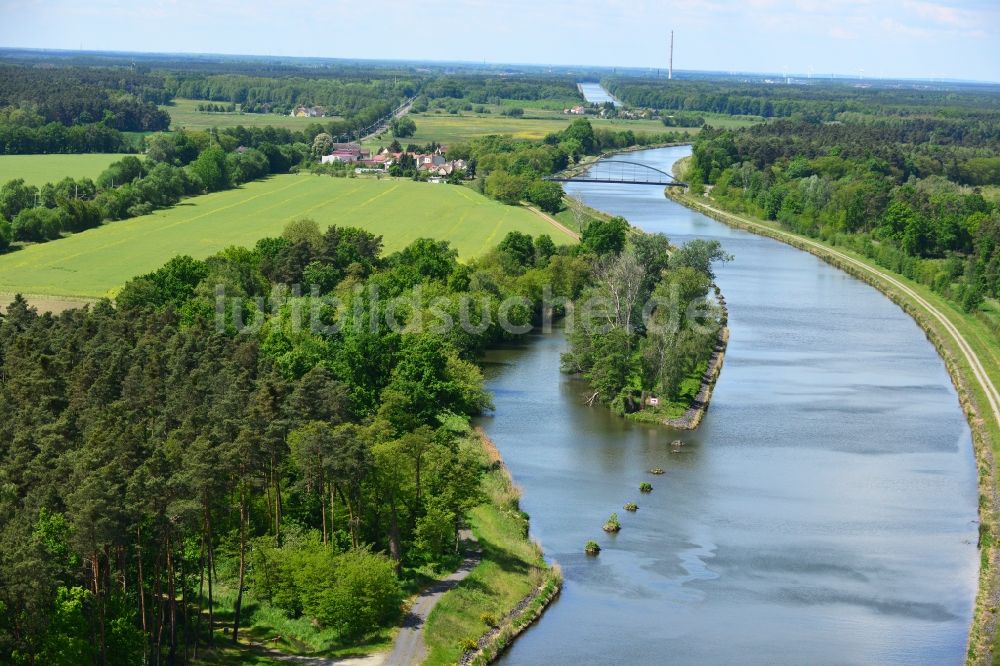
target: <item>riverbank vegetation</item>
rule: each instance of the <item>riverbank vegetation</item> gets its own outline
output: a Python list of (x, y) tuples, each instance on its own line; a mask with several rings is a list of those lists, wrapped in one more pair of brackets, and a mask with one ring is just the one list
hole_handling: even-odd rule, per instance
[[(499, 457), (494, 456), (482, 481), (483, 502), (469, 512), (469, 522), (481, 548), (481, 561), (469, 576), (454, 589), (443, 595), (430, 614), (424, 632), (428, 650), (426, 665), (445, 665), (460, 662), (467, 656), (484, 651), (498, 652), (512, 639), (517, 621), (535, 608), (531, 608), (536, 600), (549, 601), (548, 595), (557, 591), (561, 581), (560, 571), (545, 563), (540, 546), (529, 537), (529, 518), (519, 507), (520, 493)], [(482, 433), (476, 433), (476, 438), (486, 438)]]
[(631, 414), (644, 410), (657, 419), (670, 417), (678, 408), (681, 413), (689, 407), (701, 387), (701, 380), (724, 321), (723, 308), (712, 299), (713, 262), (729, 259), (716, 241), (692, 240), (680, 248), (673, 248), (664, 235), (632, 232), (621, 217), (606, 221), (591, 222), (583, 231), (581, 245), (600, 258), (595, 267), (593, 285), (585, 291), (580, 301), (589, 305), (586, 312), (576, 311), (568, 331), (569, 351), (562, 356), (563, 371), (582, 375), (592, 387), (591, 402), (598, 400), (619, 414)]

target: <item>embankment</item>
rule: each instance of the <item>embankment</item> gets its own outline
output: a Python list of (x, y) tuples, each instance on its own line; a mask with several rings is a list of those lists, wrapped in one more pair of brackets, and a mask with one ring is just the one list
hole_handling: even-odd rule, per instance
[(550, 566), (543, 559), (541, 546), (529, 538), (528, 517), (519, 508), (520, 491), (514, 483), (496, 447), (481, 429), (476, 429), (476, 436), (482, 444), (489, 468), (481, 484), (486, 500), (470, 512), (470, 523), (481, 547), (481, 562), (465, 580), (442, 597), (431, 613), (424, 633), (430, 654), (425, 664), (486, 664), (495, 660), (512, 641), (542, 614), (561, 589), (562, 577), (558, 566)]

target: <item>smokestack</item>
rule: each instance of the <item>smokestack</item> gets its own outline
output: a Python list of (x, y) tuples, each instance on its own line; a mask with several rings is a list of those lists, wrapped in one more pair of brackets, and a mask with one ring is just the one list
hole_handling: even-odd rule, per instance
[(674, 33), (672, 29), (670, 40), (669, 66), (668, 75), (668, 79), (672, 79), (673, 69), (673, 59), (674, 37)]

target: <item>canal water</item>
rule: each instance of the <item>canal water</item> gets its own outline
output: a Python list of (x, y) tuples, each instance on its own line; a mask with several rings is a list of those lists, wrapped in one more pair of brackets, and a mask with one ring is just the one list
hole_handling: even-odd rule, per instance
[[(774, 241), (732, 229), (669, 201), (657, 187), (574, 183), (566, 188), (590, 206), (623, 216), (646, 231), (666, 233), (677, 245), (693, 238), (718, 239), (736, 259), (718, 269), (718, 282), (729, 303), (731, 338), (722, 374), (702, 427), (692, 434), (635, 424), (583, 404), (584, 384), (559, 373), (559, 356), (566, 346), (562, 334), (536, 335), (520, 348), (494, 351), (487, 358), (488, 385), (495, 395), (496, 412), (480, 421), (499, 448), (523, 492), (522, 506), (531, 516), (533, 534), (566, 575), (564, 591), (546, 614), (513, 645), (501, 661), (510, 664), (962, 664), (977, 578), (976, 480), (970, 433), (942, 362), (915, 322), (877, 291), (811, 256)], [(691, 149), (683, 147), (632, 153), (628, 158), (666, 170)], [(614, 537), (600, 529), (611, 512), (617, 512), (624, 528)], [(593, 538), (604, 548), (598, 557), (585, 557), (582, 546)], [(643, 480), (655, 486), (648, 496), (637, 491)], [(640, 505), (635, 515), (621, 509), (630, 500)], [(672, 440), (685, 442), (679, 453), (671, 450)], [(662, 477), (646, 473), (651, 467), (663, 467)]]
[(619, 106), (618, 102), (603, 86), (598, 83), (592, 83), (580, 82), (578, 86), (586, 101), (592, 104), (603, 104), (607, 102), (612, 102), (615, 106)]

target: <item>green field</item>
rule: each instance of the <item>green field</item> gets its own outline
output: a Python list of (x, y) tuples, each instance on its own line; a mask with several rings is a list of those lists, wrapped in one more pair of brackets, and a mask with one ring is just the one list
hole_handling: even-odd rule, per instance
[(231, 245), (252, 245), (258, 238), (280, 234), (287, 222), (304, 217), (315, 219), (322, 228), (330, 224), (359, 226), (384, 236), (386, 251), (398, 250), (420, 236), (449, 240), (464, 259), (474, 256), (497, 244), (507, 232), (515, 230), (534, 235), (548, 233), (560, 244), (571, 240), (531, 212), (492, 201), (465, 187), (419, 183), (409, 180), (342, 179), (308, 175), (283, 175), (247, 184), (241, 188), (185, 200), (173, 208), (103, 226), (47, 243), (31, 245), (0, 257), (0, 292), (52, 296), (100, 297), (113, 294), (128, 278), (153, 270), (179, 253), (203, 258)]
[(276, 114), (241, 113), (237, 112), (231, 113), (201, 112), (196, 109), (198, 104), (214, 103), (226, 105), (226, 102), (210, 102), (179, 98), (175, 98), (172, 104), (158, 107), (171, 115), (171, 130), (183, 128), (195, 130), (241, 126), (247, 127), (272, 126), (293, 129), (302, 129), (310, 124), (326, 122), (337, 119), (333, 116), (322, 118), (300, 118)]
[(68, 176), (75, 178), (88, 177), (94, 179), (111, 163), (120, 159), (124, 156), (122, 154), (59, 154), (37, 155), (0, 155), (0, 184), (12, 179), (23, 178), (27, 184), (40, 186), (50, 182), (54, 183)]
[[(499, 108), (494, 106), (492, 113), (478, 113), (466, 111), (455, 114), (430, 112), (410, 115), (418, 127), (415, 136), (404, 139), (402, 143), (424, 144), (434, 141), (447, 145), (490, 134), (508, 134), (518, 138), (535, 140), (544, 138), (547, 134), (565, 129), (577, 116), (566, 115), (561, 112), (536, 108), (526, 109), (526, 117), (518, 118), (500, 115)], [(637, 133), (662, 133), (673, 129), (695, 134), (698, 128), (666, 128), (660, 120), (632, 120), (602, 119), (586, 115), (595, 129), (631, 130)], [(711, 125), (719, 127), (731, 127), (746, 126), (759, 121), (753, 118), (703, 114)], [(392, 140), (391, 134), (387, 132), (380, 137), (376, 137), (365, 143), (370, 146), (384, 145)]]

